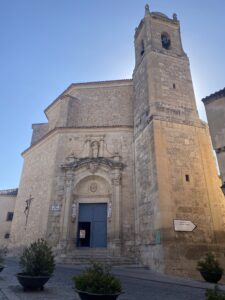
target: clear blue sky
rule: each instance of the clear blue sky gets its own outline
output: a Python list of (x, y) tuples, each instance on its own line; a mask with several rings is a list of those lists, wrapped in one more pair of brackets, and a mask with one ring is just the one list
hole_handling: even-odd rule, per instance
[[(18, 187), (23, 160), (20, 154), (29, 146), (32, 132), (31, 123), (40, 123), (46, 121), (43, 111), (65, 88), (73, 82), (84, 82), (116, 79), (131, 78), (134, 65), (133, 37), (135, 28), (143, 17), (146, 0), (39, 0), (0, 0), (0, 34), (1, 38), (0, 73), (1, 94), (0, 101), (1, 114), (0, 127), (0, 189)], [(182, 39), (184, 48), (189, 57), (198, 107), (201, 118), (205, 119), (204, 109), (201, 104), (201, 98), (225, 87), (225, 16), (225, 0), (153, 0), (149, 2), (151, 11), (160, 11), (171, 17), (173, 12), (177, 12), (181, 25)]]

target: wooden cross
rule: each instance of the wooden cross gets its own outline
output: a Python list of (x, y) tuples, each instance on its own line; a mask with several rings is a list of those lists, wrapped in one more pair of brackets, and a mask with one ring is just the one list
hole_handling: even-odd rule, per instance
[(24, 213), (26, 217), (25, 227), (27, 224), (28, 218), (30, 210), (30, 206), (32, 201), (34, 198), (33, 199), (31, 195), (30, 194), (30, 198), (25, 201), (26, 202), (26, 206), (24, 212)]

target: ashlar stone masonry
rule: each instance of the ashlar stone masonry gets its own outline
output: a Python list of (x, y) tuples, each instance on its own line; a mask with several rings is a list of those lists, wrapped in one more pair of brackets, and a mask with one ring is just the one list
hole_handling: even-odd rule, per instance
[[(207, 124), (200, 120), (197, 112), (188, 58), (182, 47), (180, 32), (180, 24), (175, 13), (172, 19), (161, 13), (150, 11), (147, 4), (145, 14), (135, 32), (135, 64), (133, 79), (72, 84), (44, 110), (49, 122), (45, 124), (34, 124), (31, 146), (23, 152), (24, 164), (15, 209), (11, 233), (11, 249), (15, 251), (41, 237), (47, 239), (59, 257), (75, 259), (80, 255), (88, 257), (100, 254), (110, 259), (117, 258), (126, 258), (133, 262), (140, 262), (158, 271), (186, 276), (197, 276), (195, 261), (207, 251), (213, 251), (220, 259), (224, 258), (225, 248), (225, 216), (224, 197), (220, 189), (220, 183), (212, 150)], [(191, 222), (197, 227), (192, 231), (177, 231), (174, 226), (175, 222)]]

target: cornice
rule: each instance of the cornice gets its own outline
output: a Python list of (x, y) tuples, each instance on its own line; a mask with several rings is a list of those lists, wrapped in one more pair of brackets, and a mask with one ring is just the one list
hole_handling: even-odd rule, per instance
[(12, 196), (16, 196), (18, 192), (18, 188), (16, 188), (14, 189), (0, 190), (0, 195)]
[(47, 138), (57, 133), (57, 132), (70, 131), (75, 131), (80, 132), (89, 130), (90, 131), (96, 131), (96, 129), (100, 131), (102, 130), (102, 131), (106, 132), (106, 130), (110, 131), (114, 130), (113, 131), (127, 130), (133, 132), (133, 126), (125, 125), (115, 125), (113, 126), (100, 126), (82, 127), (57, 127), (53, 129), (50, 131), (39, 140), (34, 143), (29, 147), (22, 152), (21, 155), (24, 156), (24, 155), (35, 147), (39, 145), (46, 140), (47, 140)]

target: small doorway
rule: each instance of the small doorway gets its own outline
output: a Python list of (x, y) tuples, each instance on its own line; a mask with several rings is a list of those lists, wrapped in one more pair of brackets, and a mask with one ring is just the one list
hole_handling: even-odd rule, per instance
[(78, 246), (81, 247), (90, 247), (90, 235), (91, 223), (89, 222), (79, 222), (78, 225)]
[(79, 204), (79, 218), (78, 223), (77, 244), (78, 247), (87, 247), (96, 248), (107, 247), (107, 203), (96, 203), (92, 204)]

